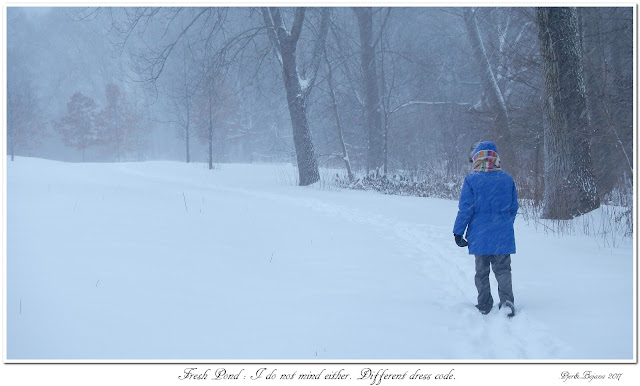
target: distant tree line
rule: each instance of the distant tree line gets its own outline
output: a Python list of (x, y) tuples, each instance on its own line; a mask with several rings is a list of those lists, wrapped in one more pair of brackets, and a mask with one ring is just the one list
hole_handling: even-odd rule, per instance
[(52, 122), (54, 129), (61, 137), (65, 145), (75, 148), (82, 153), (82, 161), (85, 162), (85, 153), (88, 148), (95, 147), (100, 148), (103, 155), (107, 155), (118, 161), (124, 160), (128, 156), (135, 154), (136, 150), (142, 148), (148, 139), (149, 126), (140, 113), (135, 109), (134, 105), (123, 96), (118, 86), (112, 83), (106, 85), (105, 93), (107, 104), (101, 110), (93, 99), (78, 92), (73, 94), (67, 104), (66, 114), (58, 120)]
[[(114, 48), (129, 62), (128, 76), (154, 91), (183, 145), (185, 162), (192, 161), (192, 140), (197, 138), (206, 151), (210, 169), (215, 159), (226, 161), (288, 160), (298, 165), (298, 183), (305, 186), (319, 180), (319, 166), (343, 168), (352, 182), (366, 175), (381, 178), (400, 174), (403, 180), (457, 183), (468, 170), (469, 147), (476, 141), (490, 139), (497, 143), (505, 169), (515, 177), (520, 196), (544, 205), (543, 217), (569, 219), (598, 207), (614, 189), (630, 185), (633, 173), (633, 15), (632, 7), (576, 7), (386, 8), (371, 7), (309, 8), (209, 8), (126, 8), (73, 10), (73, 18), (85, 23), (102, 23)], [(116, 90), (101, 111), (80, 94), (72, 96), (65, 116), (54, 121), (59, 135), (80, 151), (89, 146), (101, 146), (119, 160), (145, 142), (133, 134), (148, 132), (131, 112), (141, 109), (118, 108)], [(30, 104), (26, 85), (9, 81), (9, 151), (29, 142), (29, 127), (47, 123), (33, 110), (33, 119), (20, 118), (21, 105)], [(93, 129), (79, 127), (92, 119)], [(32, 94), (37, 95), (37, 83), (31, 84)]]

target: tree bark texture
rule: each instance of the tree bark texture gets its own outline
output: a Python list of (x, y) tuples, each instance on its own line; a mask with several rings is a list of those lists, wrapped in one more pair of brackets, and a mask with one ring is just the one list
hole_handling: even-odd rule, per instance
[(375, 50), (373, 34), (373, 12), (371, 7), (353, 7), (358, 22), (360, 38), (361, 56), (361, 62), (363, 83), (365, 124), (367, 135), (367, 172), (372, 171), (384, 167), (385, 152), (384, 151), (384, 133), (382, 125), (381, 109), (375, 58)]
[(544, 150), (545, 182), (543, 218), (552, 219), (571, 219), (595, 209), (600, 205), (594, 176), (591, 168), (590, 137), (584, 82), (582, 72), (582, 54), (579, 41), (577, 9), (573, 7), (540, 7), (535, 10), (539, 31), (539, 41), (545, 81), (544, 122)]
[(607, 82), (607, 76), (605, 68), (605, 54), (601, 31), (602, 20), (599, 8), (581, 8), (579, 12), (582, 28), (582, 42), (586, 95), (592, 133), (591, 139), (592, 159), (592, 167), (600, 199), (613, 190), (617, 181), (628, 168), (623, 167), (627, 162), (624, 156), (624, 150), (617, 137), (615, 130), (607, 116), (608, 106), (604, 90)]
[(621, 147), (626, 163), (629, 177), (633, 180), (633, 89), (633, 61), (628, 60), (623, 64), (622, 57), (631, 57), (633, 50), (627, 42), (632, 42), (633, 28), (626, 24), (621, 24), (620, 20), (631, 17), (630, 10), (620, 7), (610, 8), (608, 18), (616, 21), (612, 22), (617, 26), (610, 46), (612, 79), (610, 81), (613, 87), (607, 98), (607, 115), (612, 131)]
[(299, 173), (299, 183), (302, 187), (319, 181), (319, 173), (311, 133), (308, 122), (307, 113), (306, 99), (303, 95), (298, 78), (296, 63), (295, 51), (285, 49), (282, 56), (283, 64), (283, 74), (289, 111), (293, 129), (293, 139), (296, 152), (296, 157)]

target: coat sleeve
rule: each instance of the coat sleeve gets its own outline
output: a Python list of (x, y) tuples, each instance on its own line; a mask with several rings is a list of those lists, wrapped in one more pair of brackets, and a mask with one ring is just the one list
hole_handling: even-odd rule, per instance
[(456, 219), (454, 225), (453, 232), (454, 234), (463, 235), (473, 215), (474, 207), (473, 191), (467, 177), (464, 181), (459, 201), (459, 208)]

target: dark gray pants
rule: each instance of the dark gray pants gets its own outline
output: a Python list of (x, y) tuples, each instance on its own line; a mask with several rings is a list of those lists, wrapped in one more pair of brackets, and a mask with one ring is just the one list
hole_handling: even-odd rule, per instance
[(487, 312), (490, 311), (493, 305), (493, 299), (491, 293), (489, 277), (491, 267), (498, 283), (498, 292), (500, 300), (500, 305), (507, 301), (514, 303), (514, 299), (512, 287), (511, 264), (511, 260), (510, 255), (475, 255), (475, 267), (476, 271), (475, 278), (475, 283), (478, 293), (478, 303), (476, 307), (481, 311)]

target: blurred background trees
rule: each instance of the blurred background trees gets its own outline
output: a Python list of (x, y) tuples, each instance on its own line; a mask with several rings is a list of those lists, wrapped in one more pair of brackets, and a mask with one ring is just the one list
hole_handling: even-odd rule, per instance
[[(470, 145), (479, 140), (494, 140), (503, 158), (503, 168), (515, 176), (520, 196), (538, 205), (552, 202), (552, 191), (572, 191), (566, 187), (589, 184), (582, 208), (562, 213), (556, 208), (545, 211), (547, 217), (571, 217), (609, 200), (612, 193), (631, 186), (633, 170), (633, 8), (627, 7), (556, 8), (568, 16), (556, 22), (551, 9), (524, 7), (437, 8), (433, 7), (277, 8), (71, 8), (9, 7), (7, 14), (7, 142), (10, 155), (28, 155), (72, 161), (123, 161), (169, 159), (213, 163), (236, 162), (291, 162), (299, 167), (298, 183), (305, 185), (318, 181), (318, 168), (333, 168), (351, 182), (380, 179), (430, 184), (437, 191), (454, 193), (469, 169)], [(547, 51), (555, 30), (563, 36), (571, 35), (572, 48), (560, 47), (558, 52)], [(575, 71), (552, 62), (568, 55)], [(78, 123), (83, 115), (94, 120), (93, 127)], [(76, 94), (88, 98), (82, 103), (71, 101)], [(564, 131), (565, 138), (557, 143), (553, 136)], [(574, 71), (573, 84), (563, 75)], [(68, 104), (85, 105), (83, 112)], [(564, 156), (567, 168), (557, 167)], [(565, 97), (575, 91), (581, 98)]]

